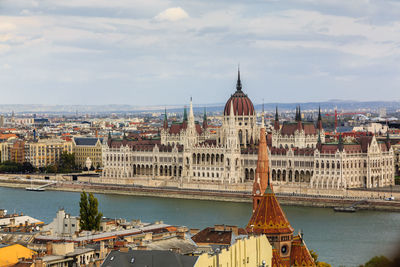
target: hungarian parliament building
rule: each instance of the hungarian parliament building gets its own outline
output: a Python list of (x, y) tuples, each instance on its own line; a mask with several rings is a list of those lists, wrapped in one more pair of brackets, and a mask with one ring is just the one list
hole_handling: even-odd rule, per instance
[[(152, 179), (173, 179), (183, 182), (195, 182), (227, 184), (248, 183), (253, 181), (256, 173), (258, 146), (260, 135), (260, 128), (264, 127), (264, 113), (261, 125), (257, 125), (257, 116), (252, 101), (243, 91), (239, 71), (236, 90), (226, 103), (223, 114), (222, 125), (213, 135), (208, 126), (206, 114), (201, 124), (195, 120), (191, 101), (188, 116), (185, 111), (182, 122), (169, 124), (165, 113), (163, 126), (160, 134), (162, 138), (149, 140), (130, 140), (125, 137), (121, 139), (104, 139), (102, 153), (103, 169), (102, 178), (124, 179), (138, 177)], [(316, 123), (302, 121), (300, 107), (297, 108), (295, 121), (280, 124), (277, 110), (272, 131), (266, 134), (270, 172), (273, 185), (293, 185), (300, 184), (312, 188), (331, 189), (383, 187), (394, 184), (394, 153), (389, 142), (380, 142), (372, 135), (358, 137), (350, 143), (342, 140), (341, 136), (334, 142), (325, 142), (325, 135), (320, 112)]]

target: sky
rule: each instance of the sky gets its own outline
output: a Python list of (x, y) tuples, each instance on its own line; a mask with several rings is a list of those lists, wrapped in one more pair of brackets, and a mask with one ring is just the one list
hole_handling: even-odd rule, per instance
[(224, 103), (235, 90), (238, 64), (240, 66), (243, 89), (255, 104), (277, 102), (283, 103), (324, 101), (334, 99), (367, 101), (372, 100), (400, 100), (400, 1), (370, 0), (284, 0), (199, 0), (195, 1), (125, 0), (0, 0), (0, 104), (126, 104), (138, 106), (186, 104), (192, 96), (194, 104)]

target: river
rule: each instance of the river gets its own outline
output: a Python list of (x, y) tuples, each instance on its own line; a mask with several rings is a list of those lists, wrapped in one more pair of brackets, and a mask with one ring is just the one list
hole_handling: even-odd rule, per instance
[[(400, 241), (400, 213), (396, 213), (372, 211), (358, 211), (354, 213), (336, 213), (330, 209), (305, 207), (282, 206), (291, 224), (296, 232), (301, 228), (304, 234), (304, 238), (309, 249), (317, 250), (320, 261), (325, 261), (335, 266), (357, 266), (364, 263), (377, 254), (390, 256)], [(147, 197), (101, 194), (95, 194), (99, 201), (99, 208), (106, 217), (113, 218), (140, 219), (145, 222), (153, 222), (161, 219), (166, 223), (174, 225), (183, 225), (193, 228), (203, 228), (217, 224), (237, 225), (241, 227), (245, 227), (251, 215), (251, 203), (237, 203), (213, 201), (172, 199), (153, 197)], [(59, 208), (63, 208), (72, 215), (79, 215), (79, 193), (54, 191), (36, 192), (26, 191), (22, 189), (4, 188), (0, 187), (0, 208), (6, 209), (10, 212), (20, 212), (41, 220), (47, 223), (51, 222)]]

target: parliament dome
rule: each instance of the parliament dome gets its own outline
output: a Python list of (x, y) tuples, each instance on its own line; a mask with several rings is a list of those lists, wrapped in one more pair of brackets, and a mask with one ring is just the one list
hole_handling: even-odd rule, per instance
[(252, 102), (248, 97), (242, 90), (242, 86), (240, 78), (240, 71), (238, 71), (238, 78), (236, 87), (236, 91), (228, 100), (225, 106), (224, 113), (225, 116), (229, 116), (231, 111), (231, 101), (233, 105), (234, 116), (244, 116), (255, 115), (255, 112), (254, 107)]

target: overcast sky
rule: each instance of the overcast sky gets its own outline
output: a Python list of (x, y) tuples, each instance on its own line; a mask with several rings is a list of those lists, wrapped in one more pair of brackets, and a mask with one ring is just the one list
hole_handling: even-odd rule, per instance
[(166, 105), (187, 103), (192, 95), (194, 104), (207, 104), (225, 102), (234, 91), (238, 64), (240, 65), (243, 88), (255, 104), (264, 102), (287, 102), (322, 101), (332, 99), (355, 100), (400, 100), (400, 5), (399, 1), (337, 0), (263, 0), (230, 0), (222, 1), (208, 0), (186, 1), (135, 0), (0, 0), (0, 104), (103, 104)]

